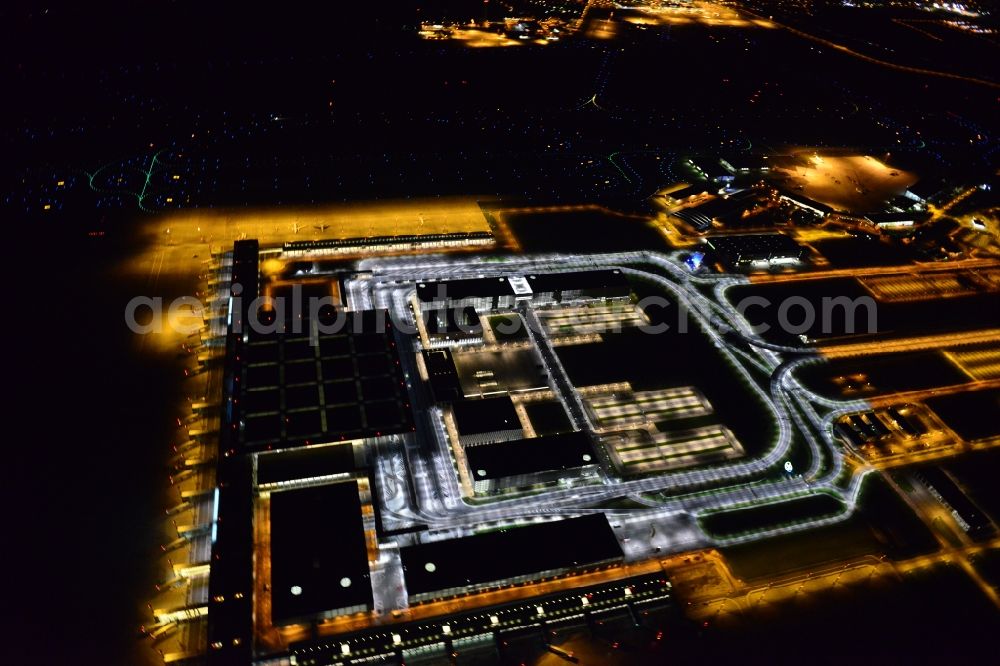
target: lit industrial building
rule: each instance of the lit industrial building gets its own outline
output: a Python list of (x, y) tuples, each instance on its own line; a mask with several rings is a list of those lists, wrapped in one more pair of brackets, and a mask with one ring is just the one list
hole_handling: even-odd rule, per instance
[(833, 208), (825, 204), (800, 194), (792, 192), (782, 192), (779, 196), (780, 200), (807, 211), (821, 218), (825, 217), (834, 211)]
[(755, 154), (749, 154), (745, 155), (729, 155), (721, 157), (719, 161), (721, 166), (731, 174), (736, 175), (765, 174), (770, 171), (770, 165), (766, 156)]
[(452, 355), (464, 396), (469, 397), (487, 397), (495, 395), (525, 393), (548, 389), (548, 382), (543, 370), (541, 360), (534, 348), (528, 347), (516, 348), (454, 351)]
[(911, 229), (929, 217), (928, 213), (909, 211), (904, 211), (900, 212), (893, 212), (871, 213), (865, 215), (865, 219), (870, 225), (882, 230), (904, 230)]
[(669, 206), (675, 206), (688, 203), (715, 190), (701, 184), (690, 185), (686, 183), (679, 183), (662, 191), (658, 194), (664, 198), (664, 202)]
[(750, 234), (726, 236), (716, 236), (705, 239), (707, 244), (727, 268), (735, 270), (750, 268), (763, 268), (797, 263), (801, 261), (806, 252), (806, 248), (802, 247), (789, 236), (778, 233), (770, 234)]
[(715, 226), (724, 226), (738, 221), (744, 214), (748, 210), (760, 200), (760, 192), (753, 189), (744, 189), (729, 195), (710, 198), (703, 202), (675, 212), (674, 216), (682, 220), (691, 226), (696, 232), (704, 232)]

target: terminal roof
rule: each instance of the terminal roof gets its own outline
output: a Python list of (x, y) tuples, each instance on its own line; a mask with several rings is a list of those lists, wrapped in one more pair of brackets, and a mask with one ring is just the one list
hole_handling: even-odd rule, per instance
[(490, 432), (521, 429), (521, 424), (513, 404), (509, 396), (496, 397), (498, 398), (475, 399), (456, 401), (453, 405), (454, 414), (458, 431), (461, 435), (481, 434)]
[(271, 493), (270, 505), (271, 575), (272, 619), (275, 624), (285, 624), (334, 610), (360, 605), (371, 605), (373, 601), (365, 536), (357, 482), (352, 481)]
[(622, 550), (604, 514), (591, 514), (585, 516), (482, 533), (467, 537), (407, 546), (400, 549), (407, 589), (411, 595), (500, 581), (544, 572), (571, 569), (622, 558)]
[(285, 482), (352, 472), (355, 468), (353, 448), (349, 442), (322, 446), (314, 446), (297, 449), (266, 452), (259, 454), (257, 460), (257, 473), (256, 477), (258, 485)]
[(576, 468), (594, 464), (594, 453), (588, 436), (583, 431), (516, 440), (470, 447), (465, 452), (474, 479), (483, 480)]

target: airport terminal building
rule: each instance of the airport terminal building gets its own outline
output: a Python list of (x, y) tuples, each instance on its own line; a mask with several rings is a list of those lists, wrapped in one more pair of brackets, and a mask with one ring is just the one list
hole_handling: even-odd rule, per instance
[[(377, 612), (615, 566), (624, 561), (622, 548), (606, 517), (600, 513), (514, 526), (503, 523), (445, 532), (398, 509), (412, 505), (422, 490), (408, 469), (407, 449), (423, 415), (414, 410), (404, 368), (414, 359), (457, 442), (474, 494), (480, 497), (579, 480), (597, 472), (597, 456), (589, 434), (572, 430), (562, 406), (552, 398), (534, 398), (516, 406), (511, 396), (549, 390), (535, 352), (529, 346), (508, 345), (485, 351), (465, 348), (483, 344), (480, 312), (515, 306), (520, 298), (538, 304), (631, 299), (630, 286), (620, 269), (449, 281), (418, 286), (418, 302), (445, 308), (429, 310), (425, 333), (441, 344), (401, 353), (411, 342), (382, 311), (332, 312), (325, 316), (345, 318), (336, 331), (296, 330), (291, 319), (262, 331), (249, 326), (252, 300), (267, 289), (256, 241), (239, 241), (233, 251), (232, 283), (243, 288), (233, 292), (228, 315), (210, 564), (207, 618), (209, 663), (251, 663), (259, 636), (297, 635), (342, 622), (363, 622)], [(379, 579), (386, 552), (392, 553), (392, 580)], [(443, 283), (451, 295), (443, 301), (427, 295)], [(493, 386), (476, 382), (489, 373)], [(390, 453), (372, 456), (377, 446)]]
[(522, 300), (536, 305), (597, 300), (602, 301), (627, 300), (631, 297), (631, 288), (625, 276), (620, 269), (603, 269), (599, 270), (536, 274), (520, 276), (474, 278), (419, 282), (416, 289), (416, 294), (422, 310), (472, 306), (479, 312), (514, 308)]
[(589, 437), (583, 430), (566, 433), (519, 439), (467, 447), (465, 453), (476, 495), (524, 489), (581, 477), (588, 471), (596, 471), (596, 457)]
[(604, 514), (594, 514), (574, 518), (495, 530), (457, 539), (438, 540), (401, 547), (400, 552), (410, 603), (420, 603), (458, 596), (613, 566), (622, 563), (624, 556), (618, 540)]
[(463, 448), (520, 438), (524, 435), (523, 428), (511, 398), (506, 396), (482, 399), (468, 399), (455, 401), (452, 406), (455, 423), (459, 436), (459, 441)]

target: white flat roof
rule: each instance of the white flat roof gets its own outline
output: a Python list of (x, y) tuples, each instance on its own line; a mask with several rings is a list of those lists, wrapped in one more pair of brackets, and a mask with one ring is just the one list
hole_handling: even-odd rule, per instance
[(528, 296), (532, 295), (533, 291), (526, 278), (522, 276), (510, 276), (508, 280), (514, 292), (515, 296)]

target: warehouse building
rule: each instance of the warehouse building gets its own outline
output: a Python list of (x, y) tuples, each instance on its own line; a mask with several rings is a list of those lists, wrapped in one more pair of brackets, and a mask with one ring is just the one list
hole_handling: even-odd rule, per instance
[(922, 205), (941, 203), (956, 192), (959, 188), (941, 178), (921, 178), (918, 182), (908, 188), (904, 193), (905, 196)]
[(690, 185), (686, 184), (679, 185), (661, 193), (667, 206), (674, 206), (689, 203), (702, 196), (714, 191), (713, 189), (701, 184)]
[(865, 215), (865, 219), (870, 225), (882, 230), (902, 230), (911, 229), (928, 218), (930, 213), (915, 212), (913, 211), (903, 211), (901, 212), (892, 212), (870, 213)]
[(706, 243), (716, 254), (719, 260), (730, 270), (737, 270), (751, 268), (764, 268), (799, 263), (807, 250), (785, 234), (773, 233), (771, 234), (751, 234), (727, 236), (718, 236), (707, 238)]
[(764, 174), (770, 171), (770, 165), (766, 156), (756, 154), (734, 155), (721, 156), (719, 162), (722, 167), (731, 174), (738, 175)]
[(715, 197), (698, 204), (675, 212), (674, 216), (684, 221), (697, 231), (704, 232), (715, 226), (723, 226), (737, 222), (741, 219), (745, 212), (758, 203), (760, 198), (760, 193), (753, 189), (745, 189), (732, 194)]
[(783, 192), (779, 195), (779, 199), (811, 213), (821, 218), (825, 217), (834, 211), (832, 207), (797, 193), (791, 192)]

